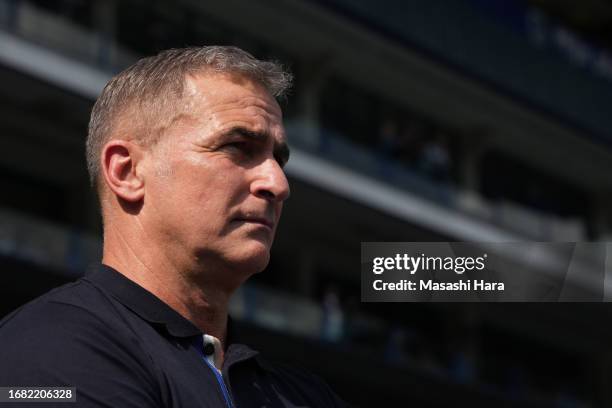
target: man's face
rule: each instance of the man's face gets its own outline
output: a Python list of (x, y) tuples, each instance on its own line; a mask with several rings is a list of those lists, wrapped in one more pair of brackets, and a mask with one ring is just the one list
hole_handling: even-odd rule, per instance
[(143, 209), (157, 239), (162, 242), (175, 262), (236, 271), (244, 278), (265, 268), (269, 260), (269, 253), (281, 213), (283, 202), (289, 195), (289, 185), (282, 168), (288, 158), (288, 153), (280, 108), (274, 99), (262, 86), (244, 78), (218, 74), (210, 74), (188, 79), (185, 113), (166, 130), (160, 141), (148, 151), (144, 168), (147, 174)]

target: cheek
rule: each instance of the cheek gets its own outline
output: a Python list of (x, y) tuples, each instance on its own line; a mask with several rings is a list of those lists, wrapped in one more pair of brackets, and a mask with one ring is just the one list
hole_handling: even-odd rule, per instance
[(182, 199), (176, 203), (180, 206), (182, 201), (184, 205), (194, 207), (193, 210), (197, 211), (207, 219), (211, 219), (228, 214), (234, 206), (239, 205), (249, 193), (248, 185), (245, 181), (244, 170), (234, 165), (217, 161), (213, 166), (209, 163), (205, 164), (183, 166), (180, 172), (174, 173), (173, 182), (176, 196)]

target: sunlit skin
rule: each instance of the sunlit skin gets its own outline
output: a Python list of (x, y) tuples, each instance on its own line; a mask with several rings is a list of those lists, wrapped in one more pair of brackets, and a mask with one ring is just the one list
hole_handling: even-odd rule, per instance
[(264, 269), (269, 260), (271, 247), (284, 202), (289, 196), (289, 185), (282, 168), (289, 158), (280, 107), (272, 96), (260, 85), (243, 77), (226, 74), (203, 74), (186, 80), (185, 114), (169, 128), (155, 145), (147, 148), (123, 138), (115, 138), (105, 145), (102, 154), (102, 170), (106, 191), (103, 207), (105, 221), (103, 262), (115, 268), (154, 294), (195, 324), (206, 333), (218, 337), (224, 343), (228, 301), (233, 291), (251, 275)]

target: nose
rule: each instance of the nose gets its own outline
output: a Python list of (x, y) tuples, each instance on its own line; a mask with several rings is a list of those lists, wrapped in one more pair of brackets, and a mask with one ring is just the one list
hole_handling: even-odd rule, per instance
[(268, 158), (257, 167), (257, 173), (255, 178), (251, 184), (251, 193), (264, 199), (277, 202), (281, 202), (289, 198), (290, 193), (290, 189), (288, 181), (284, 171), (276, 160), (272, 158)]

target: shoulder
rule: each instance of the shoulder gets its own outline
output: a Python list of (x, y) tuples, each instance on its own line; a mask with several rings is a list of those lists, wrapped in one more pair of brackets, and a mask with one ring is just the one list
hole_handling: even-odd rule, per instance
[(83, 289), (83, 281), (77, 281), (57, 288), (35, 299), (9, 314), (0, 321), (0, 340), (5, 346), (14, 342), (18, 339), (23, 340), (35, 335), (41, 335), (52, 336), (60, 333), (64, 324), (73, 322), (68, 317), (86, 321), (83, 317), (91, 314), (85, 305), (80, 304), (78, 298)]
[(116, 392), (117, 387), (135, 391), (134, 398), (145, 398), (138, 401), (153, 405), (150, 396), (155, 393), (154, 376), (146, 356), (142, 354), (118, 318), (112, 319), (112, 303), (96, 288), (83, 279), (56, 289), (23, 306), (0, 321), (0, 362), (0, 385), (41, 386), (77, 386), (77, 397), (82, 401), (94, 401), (111, 392)]
[(82, 279), (55, 289), (26, 304), (8, 315), (0, 321), (0, 342), (5, 346), (1, 349), (11, 349), (11, 346), (20, 348), (31, 341), (39, 342), (41, 338), (47, 339), (46, 343), (52, 342), (57, 338), (73, 337), (88, 332), (88, 328), (95, 330), (105, 329), (111, 323), (112, 319), (104, 319), (104, 309), (109, 309), (108, 300), (104, 300), (98, 290)]

